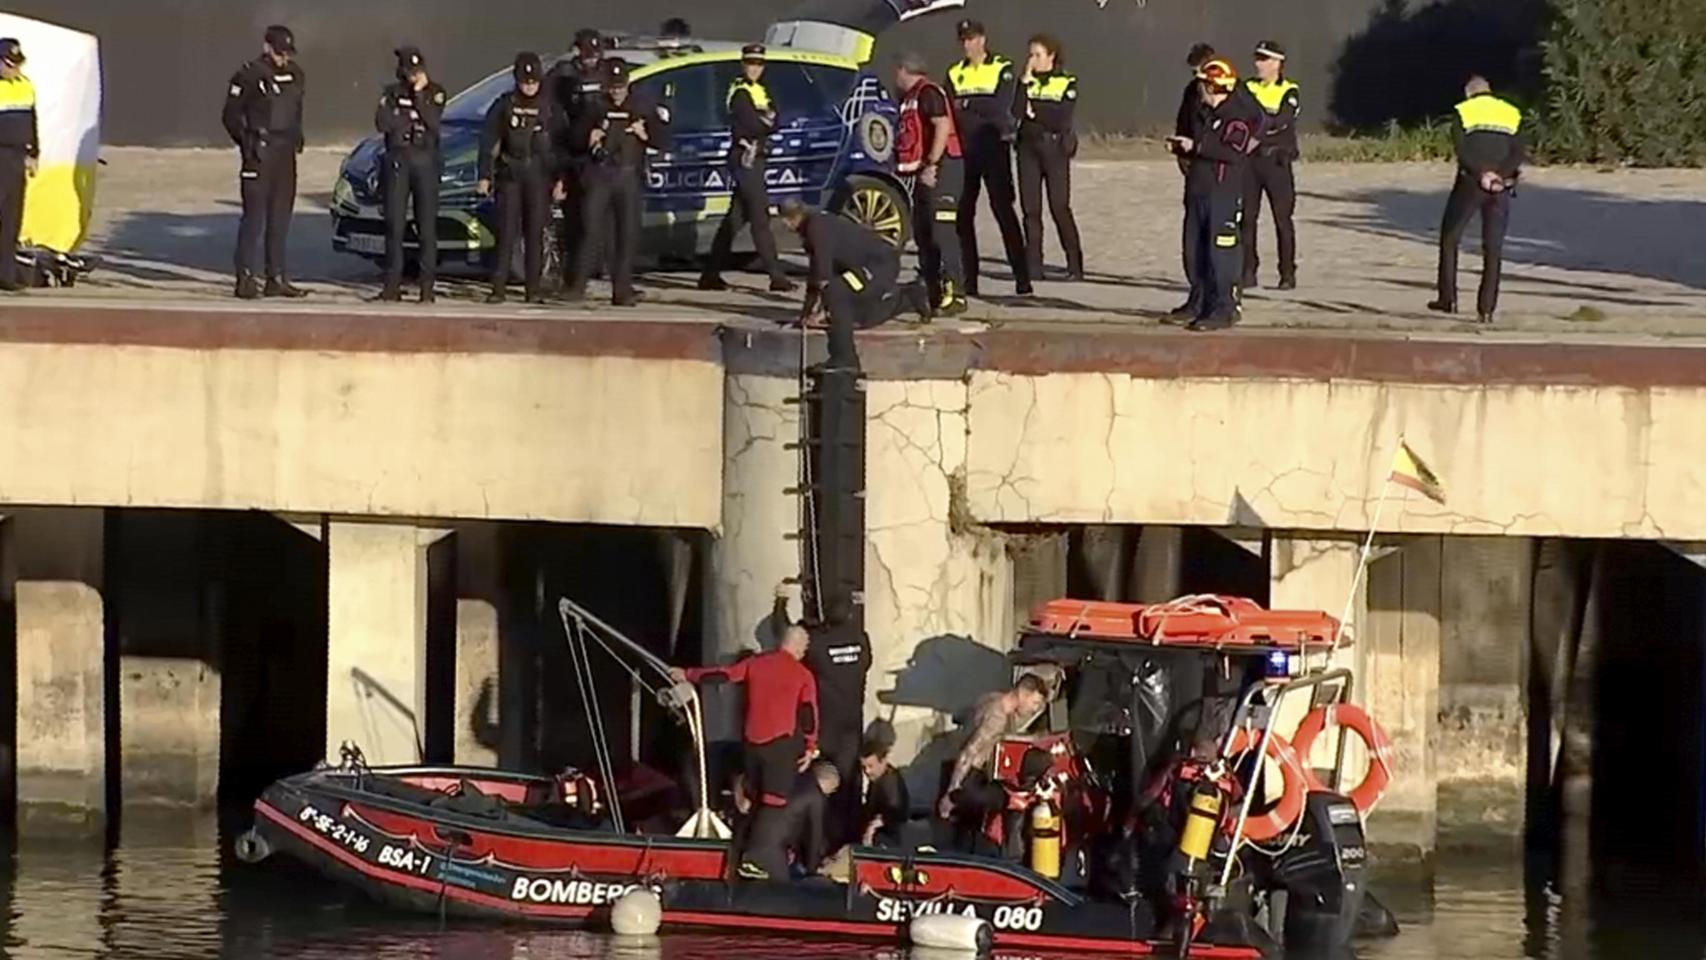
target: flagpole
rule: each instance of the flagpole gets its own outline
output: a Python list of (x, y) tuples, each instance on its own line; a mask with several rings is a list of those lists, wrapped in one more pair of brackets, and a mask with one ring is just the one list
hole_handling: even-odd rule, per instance
[(1370, 554), (1392, 483), (1390, 470), (1381, 487), (1381, 491), (1368, 533), (1362, 545), (1352, 582), (1340, 620), (1341, 631), (1347, 626), (1354, 605), (1355, 597), (1368, 562)]

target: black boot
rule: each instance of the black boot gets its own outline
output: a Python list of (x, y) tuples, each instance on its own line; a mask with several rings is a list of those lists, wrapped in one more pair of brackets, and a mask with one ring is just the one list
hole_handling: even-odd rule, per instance
[(234, 292), (236, 298), (246, 300), (258, 299), (261, 295), (261, 288), (252, 274), (238, 274)]
[(308, 296), (307, 291), (295, 287), (287, 280), (281, 276), (268, 278), (262, 293), (263, 297), (272, 298), (299, 299)]

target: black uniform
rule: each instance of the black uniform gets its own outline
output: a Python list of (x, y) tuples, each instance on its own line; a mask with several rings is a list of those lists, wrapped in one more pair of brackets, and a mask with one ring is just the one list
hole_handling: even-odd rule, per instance
[(1210, 327), (1230, 326), (1236, 320), (1236, 286), (1242, 270), (1241, 233), (1241, 212), (1246, 173), (1244, 167), (1259, 121), (1259, 105), (1236, 90), (1217, 107), (1200, 116), (1186, 177), (1186, 210), (1184, 243), (1194, 249), (1196, 271), (1191, 278), (1191, 290), (1187, 306), (1193, 309), (1199, 326)]
[[(569, 298), (581, 297), (606, 236), (596, 226), (609, 221), (613, 228), (609, 237), (611, 248), (605, 256), (614, 305), (629, 306), (637, 302), (632, 278), (640, 235), (645, 174), (645, 159), (648, 148), (667, 150), (669, 142), (669, 112), (638, 92), (630, 91), (620, 104), (607, 92), (589, 103), (572, 134), (573, 142), (589, 152), (589, 164), (586, 170), (584, 217), (589, 229), (570, 275)], [(595, 146), (591, 143), (593, 131), (601, 131), (603, 140)], [(636, 135), (630, 127), (643, 123), (645, 136)]]
[(870, 824), (873, 818), (880, 816), (884, 822), (874, 837), (876, 846), (899, 846), (904, 838), (903, 829), (911, 814), (910, 793), (900, 769), (890, 766), (882, 775), (868, 785), (860, 817), (862, 826)]
[[(1211, 111), (1201, 94), (1200, 82), (1193, 78), (1184, 88), (1175, 121), (1174, 136), (1194, 137)], [(1197, 273), (1197, 251), (1193, 244), (1186, 242), (1182, 244), (1182, 267), (1188, 283)], [(1185, 157), (1179, 157), (1177, 161), (1181, 175), (1189, 175), (1190, 160)], [(1186, 210), (1186, 235), (1190, 232), (1189, 194), (1186, 190), (1184, 204)]]
[[(1439, 241), (1438, 298), (1431, 306), (1448, 311), (1455, 309), (1458, 244), (1470, 218), (1479, 212), (1482, 220), (1483, 271), (1477, 298), (1478, 319), (1489, 321), (1496, 308), (1502, 269), (1502, 247), (1508, 225), (1512, 192), (1526, 154), (1521, 132), (1521, 109), (1489, 93), (1473, 96), (1458, 105), (1454, 129), (1458, 162), (1457, 176), (1443, 216)], [(1481, 181), (1488, 173), (1497, 177), (1500, 189), (1488, 191)]]
[(584, 149), (577, 149), (570, 135), (587, 105), (602, 95), (604, 68), (602, 59), (587, 60), (574, 56), (553, 66), (545, 82), (545, 88), (558, 105), (557, 114), (563, 125), (553, 141), (559, 163), (559, 176), (566, 190), (562, 204), (563, 220), (560, 240), (562, 280), (568, 282), (587, 230), (584, 218), (586, 173), (590, 158)]
[(225, 129), (240, 150), (242, 214), (234, 263), (241, 296), (253, 285), (256, 249), (265, 233), (265, 271), (268, 295), (297, 295), (286, 280), (286, 243), (296, 192), (297, 156), (305, 145), (303, 125), (305, 78), (300, 64), (293, 61), (280, 67), (265, 55), (241, 66), (230, 80), (222, 118)]
[[(795, 865), (807, 876), (814, 874), (831, 848), (826, 832), (826, 816), (829, 798), (825, 796), (812, 773), (799, 775), (784, 807), (761, 807), (757, 812), (745, 850), (742, 876), (785, 881), (789, 875), (787, 852), (792, 849), (796, 855)], [(763, 874), (750, 874), (744, 864), (756, 865)], [(849, 792), (845, 780), (841, 792)]]
[[(819, 742), (823, 758), (835, 766), (845, 788), (829, 798), (825, 833), (831, 849), (857, 839), (862, 825), (859, 819), (859, 791), (850, 787), (857, 782), (863, 735), (863, 710), (868, 672), (873, 659), (868, 634), (850, 624), (822, 625), (812, 630), (812, 640), (805, 661), (818, 682)], [(894, 257), (891, 279), (898, 274), (898, 256)], [(822, 219), (841, 220), (862, 231), (845, 218), (829, 216)]]
[[(27, 160), (39, 157), (39, 138), (34, 87), (28, 79), (21, 76), (13, 80), (0, 80), (0, 290), (15, 291), (24, 286), (17, 276), (16, 249), (21, 229), (27, 180)], [(0, 56), (15, 52), (16, 48), (9, 43), (0, 50)]]
[(1267, 114), (1261, 133), (1261, 142), (1249, 160), (1244, 201), (1242, 285), (1249, 288), (1256, 286), (1259, 263), (1257, 240), (1262, 195), (1266, 193), (1275, 221), (1281, 287), (1295, 286), (1296, 266), (1296, 242), (1294, 216), (1296, 199), (1293, 165), (1299, 156), (1296, 127), (1299, 105), (1298, 86), (1283, 79), (1271, 85), (1255, 79), (1246, 81), (1245, 89)]
[(1025, 107), (1019, 130), (1018, 153), (1019, 191), (1023, 213), (1028, 271), (1033, 278), (1041, 278), (1043, 267), (1042, 191), (1046, 183), (1049, 209), (1066, 257), (1070, 278), (1083, 279), (1084, 265), (1080, 237), (1071, 206), (1071, 160), (1076, 152), (1077, 140), (1073, 125), (1077, 93), (1076, 78), (1070, 74), (1056, 71), (1032, 76), (1025, 86)]
[[(829, 317), (829, 365), (833, 367), (858, 367), (858, 360), (854, 343), (854, 330), (872, 327), (891, 319), (900, 307), (896, 293), (899, 271), (899, 253), (891, 244), (864, 226), (844, 217), (831, 214), (810, 214), (803, 234), (809, 259), (812, 289), (821, 297)], [(859, 695), (840, 697), (840, 702), (851, 709), (863, 709), (863, 674), (861, 670)], [(808, 657), (818, 656), (820, 645), (815, 642)], [(851, 746), (856, 758), (858, 729)], [(820, 673), (820, 705), (825, 696)]]
[(542, 93), (527, 98), (518, 89), (501, 95), (485, 115), (479, 157), (479, 180), (494, 180), (496, 191), (497, 257), (492, 274), (492, 300), (502, 300), (510, 277), (512, 253), (518, 237), (523, 244), (525, 296), (531, 302), (539, 300), (544, 236), (550, 220), (551, 193), (557, 167), (551, 144), (551, 132), (556, 122), (553, 102)]
[(731, 134), (730, 174), (733, 182), (731, 205), (715, 236), (701, 286), (714, 289), (723, 287), (721, 273), (727, 266), (735, 235), (749, 223), (754, 245), (773, 289), (784, 291), (791, 288), (779, 261), (770, 222), (767, 171), (768, 138), (780, 123), (776, 105), (763, 83), (739, 77), (731, 83), (726, 99)]
[(976, 205), (981, 189), (988, 188), (990, 206), (1000, 229), (1008, 263), (1013, 271), (1018, 294), (1030, 293), (1031, 283), (1025, 257), (1024, 235), (1016, 213), (1011, 144), (1016, 134), (1017, 82), (1012, 62), (991, 54), (983, 65), (973, 65), (963, 59), (948, 70), (946, 91), (956, 107), (956, 120), (964, 154), (965, 184), (959, 203), (957, 223), (965, 274), (966, 292), (978, 293), (979, 261), (976, 233)]
[(404, 264), (404, 237), (411, 195), (417, 240), (420, 288), (423, 302), (431, 302), (438, 258), (436, 229), (441, 165), (440, 122), (446, 98), (445, 89), (434, 81), (417, 91), (407, 79), (387, 86), (379, 99), (375, 123), (385, 142), (383, 185), (387, 248), (384, 297), (394, 299), (398, 295)]

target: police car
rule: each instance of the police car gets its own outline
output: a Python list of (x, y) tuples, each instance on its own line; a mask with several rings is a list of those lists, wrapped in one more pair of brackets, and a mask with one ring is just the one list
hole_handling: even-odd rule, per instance
[[(772, 203), (794, 196), (814, 207), (839, 210), (903, 246), (909, 240), (911, 223), (905, 191), (893, 168), (895, 106), (877, 76), (851, 57), (802, 50), (771, 48), (764, 82), (777, 102), (782, 124), (771, 137), (768, 173)], [(727, 89), (740, 70), (741, 43), (660, 40), (618, 35), (606, 38), (606, 56), (620, 58), (632, 65), (632, 84), (671, 110), (672, 149), (649, 157), (644, 203), (642, 253), (651, 262), (686, 261), (705, 252), (730, 201), (730, 135), (724, 111)], [(508, 67), (456, 95), (445, 108), (442, 130), (443, 164), (438, 229), (440, 270), (489, 270), (496, 247), (492, 199), (476, 195), (476, 160), (481, 123), (489, 106), (513, 85)], [(383, 259), (385, 243), (380, 187), (382, 140), (376, 136), (361, 142), (344, 161), (332, 195), (333, 249), (375, 260)], [(414, 245), (412, 226), (406, 244)]]

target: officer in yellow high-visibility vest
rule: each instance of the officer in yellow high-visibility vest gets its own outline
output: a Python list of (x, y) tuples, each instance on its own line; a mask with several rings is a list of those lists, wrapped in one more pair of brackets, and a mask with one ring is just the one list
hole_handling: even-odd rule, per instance
[(40, 150), (35, 91), (31, 81), (21, 73), (26, 60), (19, 40), (4, 37), (0, 42), (0, 291), (19, 292), (27, 286), (17, 277), (16, 249), (22, 225), (27, 180), (35, 174)]
[(1445, 313), (1455, 313), (1458, 244), (1470, 218), (1478, 211), (1482, 219), (1483, 270), (1477, 298), (1477, 320), (1490, 324), (1496, 309), (1502, 262), (1502, 245), (1507, 230), (1512, 192), (1520, 175), (1525, 149), (1521, 134), (1522, 112), (1518, 107), (1494, 95), (1486, 78), (1472, 75), (1465, 87), (1465, 100), (1457, 105), (1454, 133), (1458, 163), (1457, 176), (1444, 213), (1439, 240), (1438, 295), (1428, 308)]
[(1001, 233), (1006, 256), (1015, 278), (1015, 292), (1024, 297), (1033, 291), (1025, 256), (1024, 237), (1015, 208), (1015, 188), (1013, 174), (1013, 143), (1017, 134), (1019, 91), (1016, 71), (1011, 60), (988, 52), (985, 26), (976, 20), (962, 20), (956, 29), (965, 57), (948, 69), (946, 92), (954, 107), (956, 123), (964, 151), (965, 181), (957, 212), (957, 225), (965, 274), (966, 294), (977, 295), (979, 283), (979, 258), (976, 235), (976, 204), (981, 190), (987, 186), (990, 206)]
[(733, 182), (731, 205), (715, 236), (706, 267), (698, 283), (701, 290), (727, 290), (722, 274), (728, 263), (735, 234), (750, 223), (753, 242), (770, 280), (770, 291), (784, 293), (795, 289), (779, 261), (769, 218), (769, 197), (766, 179), (769, 138), (779, 125), (778, 105), (763, 82), (767, 55), (763, 45), (753, 44), (742, 48), (742, 73), (733, 80), (725, 97), (731, 131), (730, 172)]
[(1043, 190), (1047, 188), (1048, 204), (1067, 263), (1068, 280), (1084, 280), (1084, 261), (1079, 232), (1071, 206), (1071, 161), (1078, 149), (1074, 123), (1077, 87), (1076, 76), (1064, 69), (1060, 40), (1051, 34), (1034, 35), (1029, 42), (1029, 58), (1023, 80), (1023, 104), (1017, 148), (1020, 199), (1023, 213), (1028, 271), (1035, 280), (1043, 276)]
[(1263, 40), (1253, 52), (1257, 77), (1245, 81), (1245, 86), (1266, 114), (1257, 151), (1249, 158), (1243, 208), (1242, 243), (1244, 250), (1242, 286), (1245, 290), (1258, 286), (1258, 227), (1263, 193), (1267, 196), (1275, 221), (1279, 267), (1279, 289), (1288, 290), (1296, 287), (1295, 184), (1292, 167), (1299, 155), (1296, 128), (1299, 109), (1299, 87), (1283, 75), (1286, 53), (1278, 43)]

